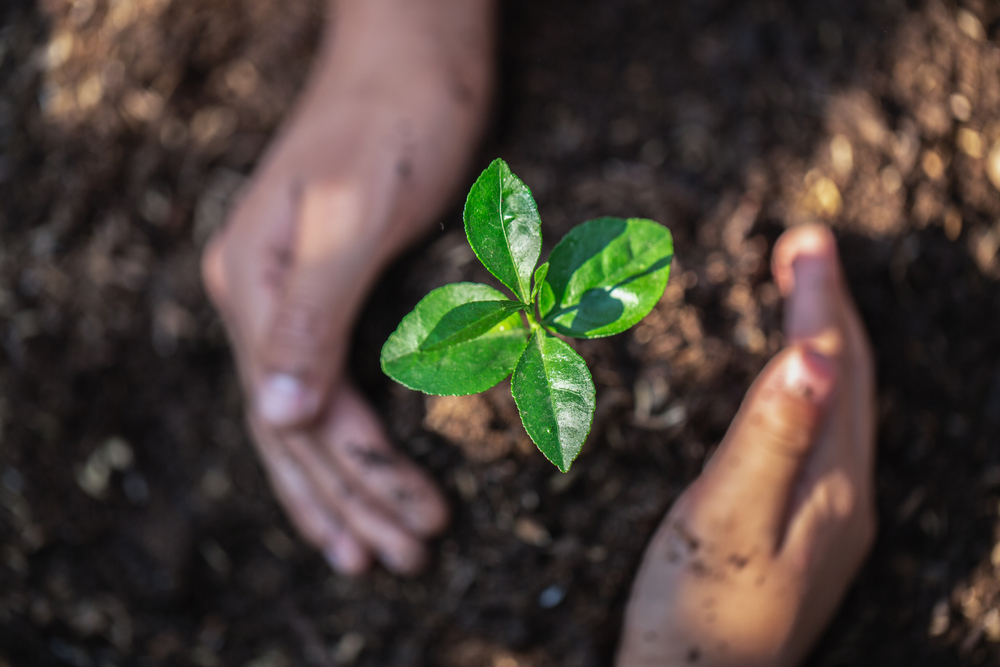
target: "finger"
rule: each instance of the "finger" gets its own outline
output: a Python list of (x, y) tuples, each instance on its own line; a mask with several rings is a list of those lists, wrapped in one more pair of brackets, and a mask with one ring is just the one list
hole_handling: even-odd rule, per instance
[(306, 541), (321, 552), (334, 570), (349, 575), (357, 575), (369, 568), (372, 555), (357, 538), (353, 536), (339, 516), (332, 512), (321, 502), (312, 489), (307, 479), (295, 462), (283, 454), (280, 447), (271, 437), (262, 433), (259, 428), (255, 428), (254, 436), (272, 488), (293, 524)]
[(362, 543), (338, 517), (330, 514), (329, 519), (331, 524), (330, 533), (330, 538), (323, 554), (330, 566), (339, 573), (351, 576), (356, 576), (362, 574), (370, 569), (373, 559), (371, 551)]
[(827, 359), (800, 346), (794, 346), (781, 352), (762, 372), (751, 388), (723, 441), (698, 483), (699, 511), (700, 517), (724, 522), (734, 531), (748, 535), (754, 543), (763, 540), (764, 546), (773, 552), (780, 544), (789, 504), (797, 478), (834, 393), (836, 382), (836, 366)]
[(320, 503), (309, 488), (308, 480), (293, 462), (286, 460), (278, 464), (272, 478), (272, 485), (278, 498), (286, 508), (286, 512), (296, 527), (323, 555), (333, 570), (347, 575), (359, 575), (369, 568), (372, 560), (371, 553), (352, 533), (338, 516)]
[(214, 233), (206, 245), (201, 262), (202, 279), (207, 293), (222, 319), (229, 339), (235, 349), (241, 381), (249, 396), (253, 396), (264, 366), (260, 350), (278, 302), (288, 269), (294, 237), (293, 199), (291, 187), (253, 187), (249, 196), (238, 204), (224, 228)]
[(797, 279), (798, 270), (788, 271), (788, 267), (801, 263), (800, 257), (807, 251), (816, 255), (833, 257), (837, 273), (834, 287), (837, 318), (844, 341), (840, 367), (843, 391), (839, 393), (812, 458), (804, 474), (791, 509), (785, 551), (798, 567), (829, 567), (828, 563), (816, 564), (816, 555), (836, 546), (838, 553), (838, 567), (856, 568), (872, 542), (875, 532), (874, 488), (875, 418), (874, 370), (870, 345), (859, 315), (840, 273), (833, 236), (825, 229), (808, 227), (786, 234), (776, 248), (774, 256), (775, 274), (779, 282)]
[(370, 191), (348, 181), (314, 185), (303, 188), (298, 207), (291, 261), (273, 316), (258, 352), (263, 360), (264, 374), (257, 388), (257, 408), (263, 419), (276, 426), (288, 426), (307, 422), (315, 417), (332, 386), (346, 344), (345, 317), (356, 309), (364, 290), (359, 289), (378, 263), (377, 240), (368, 231), (364, 221), (386, 215), (381, 209), (389, 205), (383, 201), (374, 201), (363, 193)]
[(420, 570), (426, 559), (425, 549), (419, 540), (374, 506), (349, 483), (344, 475), (333, 462), (321, 454), (315, 442), (296, 431), (285, 436), (289, 452), (301, 468), (311, 487), (329, 510), (342, 518), (350, 531), (390, 569), (401, 574), (411, 574)]
[(798, 478), (811, 454), (821, 425), (833, 402), (836, 387), (843, 370), (840, 363), (845, 339), (840, 316), (843, 289), (832, 236), (824, 228), (812, 227), (791, 232), (779, 242), (775, 255), (775, 276), (786, 299), (786, 336), (790, 346), (771, 362), (754, 384), (706, 473), (703, 485), (711, 489), (711, 496), (732, 514), (739, 507), (755, 506), (752, 520), (741, 522), (741, 529), (764, 535), (773, 550), (781, 544)]
[(418, 467), (401, 455), (390, 445), (375, 414), (363, 399), (353, 388), (345, 386), (336, 393), (328, 416), (319, 437), (323, 446), (354, 487), (381, 510), (398, 521), (410, 531), (419, 537), (429, 537), (441, 532), (449, 521), (449, 509), (442, 495), (432, 481)]
[(862, 493), (866, 485), (840, 469), (832, 469), (810, 485), (809, 491), (791, 518), (782, 551), (785, 561), (796, 571), (816, 575), (838, 571), (844, 574), (838, 581), (848, 581), (853, 573), (862, 563), (874, 540), (877, 522), (875, 508), (866, 506)]
[(785, 332), (787, 342), (808, 341), (812, 347), (831, 357), (839, 357), (845, 334), (840, 306), (848, 301), (837, 254), (835, 241), (829, 229), (818, 225), (803, 225), (787, 232), (778, 240), (773, 255), (773, 273), (780, 291), (785, 298)]
[[(799, 494), (804, 499), (811, 485), (836, 468), (849, 475), (861, 495), (870, 501), (874, 463), (875, 419), (874, 367), (870, 345), (860, 317), (843, 277), (835, 240), (828, 228), (813, 225), (804, 225), (790, 230), (779, 239), (773, 255), (774, 274), (782, 292), (789, 296), (786, 311), (786, 328), (789, 339), (806, 341), (814, 347), (837, 352), (842, 389), (831, 411), (826, 437), (810, 461)], [(799, 288), (807, 280), (817, 284), (813, 292), (828, 295), (810, 302), (810, 290)], [(815, 314), (817, 301), (830, 305), (826, 313)], [(801, 503), (797, 500), (793, 512)]]
[[(865, 506), (860, 496), (871, 487), (871, 481), (864, 482), (848, 474), (842, 467), (829, 470), (809, 486), (809, 492), (804, 501), (794, 512), (781, 553), (782, 569), (806, 584), (805, 599), (811, 601), (800, 610), (797, 623), (804, 637), (816, 637), (828, 623), (844, 595), (850, 582), (854, 579), (874, 541), (877, 523), (874, 506)], [(804, 654), (809, 646), (803, 645), (797, 653)]]

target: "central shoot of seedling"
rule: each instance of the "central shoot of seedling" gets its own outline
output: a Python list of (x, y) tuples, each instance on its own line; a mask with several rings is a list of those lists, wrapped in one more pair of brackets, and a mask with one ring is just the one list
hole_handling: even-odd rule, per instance
[(512, 374), (512, 393), (526, 431), (542, 453), (564, 473), (580, 452), (591, 427), (596, 403), (594, 384), (585, 362), (559, 335), (590, 340), (623, 332), (644, 318), (664, 294), (673, 257), (673, 241), (669, 229), (647, 219), (598, 218), (574, 227), (552, 251), (548, 261), (536, 267), (542, 244), (540, 216), (530, 191), (503, 160), (497, 159), (481, 174), (468, 195), (463, 219), (469, 243), (484, 267), (515, 295), (513, 300), (487, 284), (455, 283), (433, 290), (405, 317), (381, 351), (381, 368), (391, 378), (409, 388), (433, 395), (465, 395), (483, 392)]

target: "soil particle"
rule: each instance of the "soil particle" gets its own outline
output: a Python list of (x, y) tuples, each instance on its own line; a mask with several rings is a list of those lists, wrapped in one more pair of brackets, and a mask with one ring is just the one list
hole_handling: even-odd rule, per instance
[(712, 576), (714, 573), (712, 569), (705, 563), (705, 561), (699, 558), (695, 558), (690, 563), (690, 569), (695, 576), (701, 578), (706, 578)]
[[(517, 447), (519, 438), (526, 436), (518, 423), (510, 422), (503, 399), (498, 401), (497, 391), (485, 394), (455, 397), (426, 397), (427, 411), (423, 424), (429, 431), (439, 434), (449, 442), (458, 446), (466, 457), (473, 461), (485, 463), (500, 460)], [(509, 397), (509, 383), (506, 388)]]
[(690, 533), (685, 523), (680, 520), (676, 520), (673, 524), (674, 533), (680, 538), (684, 545), (691, 554), (697, 553), (701, 545), (700, 540)]
[(732, 566), (735, 570), (740, 571), (749, 563), (750, 557), (733, 553), (727, 559), (727, 563)]
[(392, 452), (384, 451), (380, 451), (371, 447), (360, 445), (349, 445), (348, 450), (353, 457), (362, 463), (365, 467), (376, 468), (392, 467), (398, 465), (398, 459)]

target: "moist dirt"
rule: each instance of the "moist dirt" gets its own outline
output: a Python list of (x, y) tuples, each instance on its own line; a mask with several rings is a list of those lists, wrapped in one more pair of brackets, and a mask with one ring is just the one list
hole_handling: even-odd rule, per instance
[(319, 0), (4, 0), (0, 19), (0, 665), (253, 665), (597, 666), (611, 663), (630, 583), (646, 542), (670, 503), (698, 472), (722, 436), (751, 380), (782, 343), (780, 302), (767, 264), (774, 241), (787, 225), (819, 219), (835, 227), (851, 286), (874, 342), (879, 370), (878, 540), (871, 558), (808, 665), (988, 665), (1000, 659), (1000, 283), (1000, 8), (995, 3), (882, 0), (514, 0), (502, 3), (500, 90), (491, 132), (466, 183), (494, 157), (503, 156), (539, 199), (547, 250), (573, 225), (599, 215), (650, 217), (673, 229), (677, 258), (664, 299), (647, 319), (625, 334), (576, 346), (593, 368), (598, 404), (593, 434), (569, 475), (558, 474), (526, 439), (506, 384), (468, 399), (427, 398), (394, 385), (378, 371), (378, 349), (405, 313), (430, 289), (459, 279), (493, 283), (465, 243), (457, 202), (434, 235), (388, 270), (356, 330), (352, 371), (401, 448), (429, 470), (449, 496), (455, 517), (424, 576), (402, 580), (379, 569), (357, 580), (338, 577), (297, 538), (272, 498), (243, 426), (239, 389), (222, 330), (199, 285), (197, 258), (293, 102), (308, 72), (322, 14)]

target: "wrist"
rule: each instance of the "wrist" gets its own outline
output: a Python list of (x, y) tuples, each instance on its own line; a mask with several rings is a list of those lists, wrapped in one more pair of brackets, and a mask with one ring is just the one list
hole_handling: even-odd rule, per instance
[(314, 82), (317, 86), (334, 85), (344, 91), (384, 92), (420, 89), (437, 92), (445, 88), (452, 92), (460, 91), (465, 103), (478, 100), (484, 104), (491, 90), (494, 55), (494, 0), (331, 0), (322, 48), (318, 56)]

